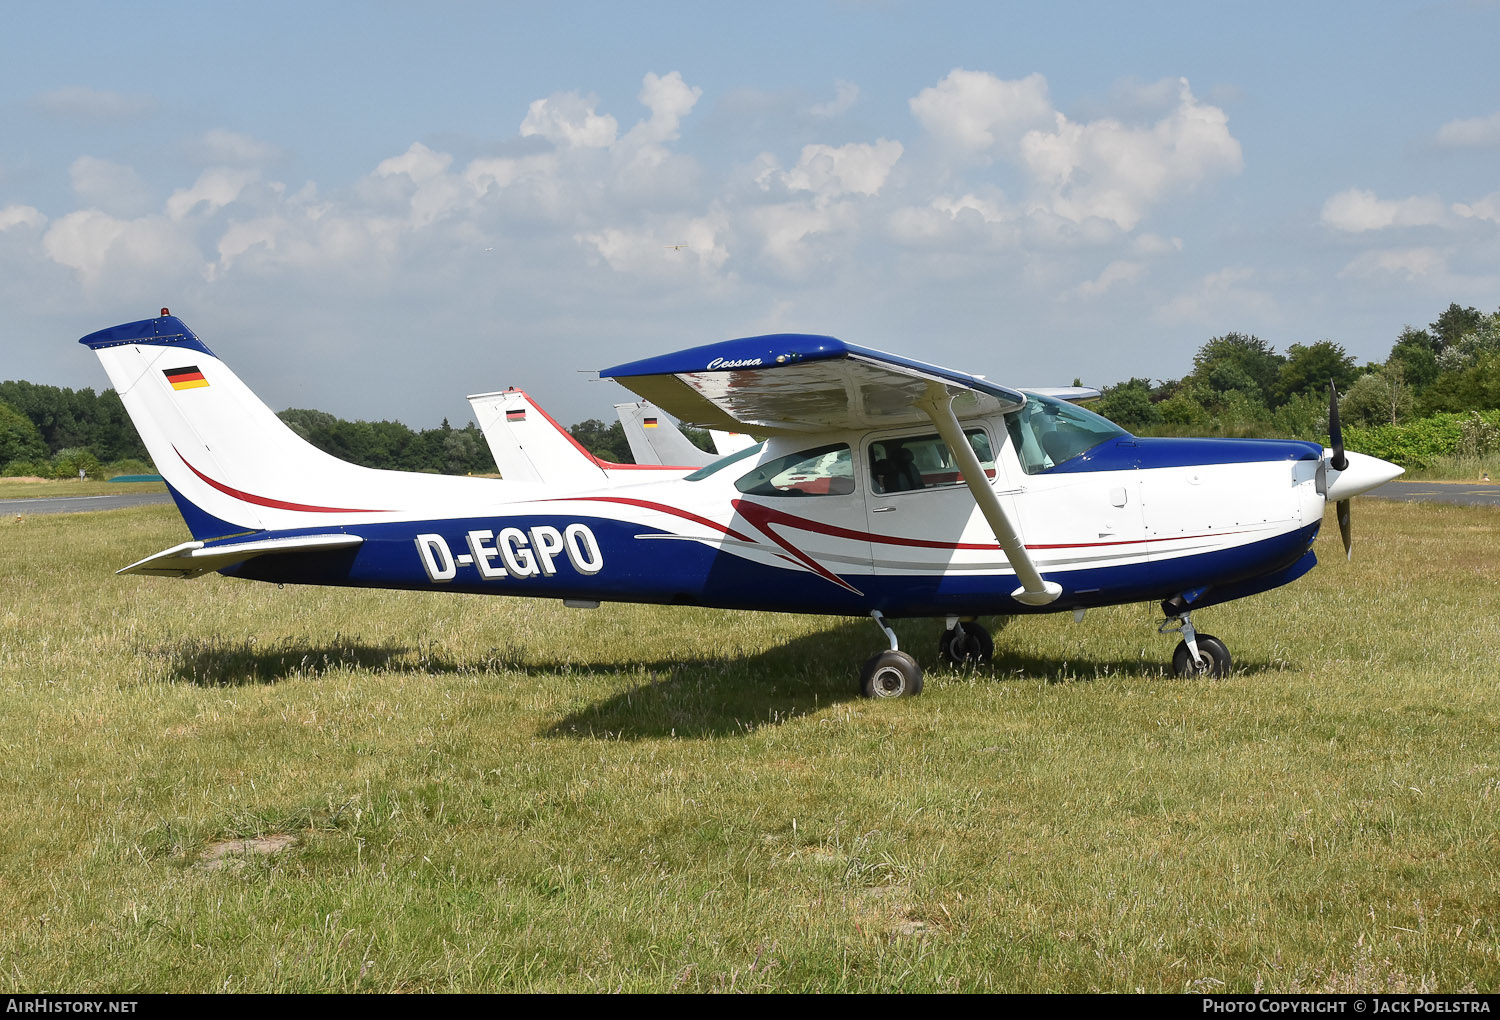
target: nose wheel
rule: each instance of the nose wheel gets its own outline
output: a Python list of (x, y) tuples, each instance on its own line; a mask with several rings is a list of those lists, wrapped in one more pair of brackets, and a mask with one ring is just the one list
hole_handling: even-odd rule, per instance
[(1232, 659), (1225, 645), (1218, 639), (1210, 635), (1198, 634), (1196, 638), (1197, 650), (1196, 660), (1186, 640), (1179, 642), (1173, 654), (1172, 662), (1174, 675), (1181, 677), (1212, 676), (1216, 678), (1228, 676), (1232, 669)]
[[(1163, 610), (1169, 614), (1159, 627), (1159, 632), (1164, 634), (1181, 633), (1182, 639), (1174, 650), (1172, 662), (1173, 675), (1180, 677), (1200, 677), (1209, 676), (1217, 678), (1228, 676), (1233, 669), (1233, 661), (1225, 644), (1214, 636), (1197, 632), (1186, 609), (1180, 609), (1170, 600), (1163, 603)], [(1173, 615), (1173, 609), (1179, 610)]]

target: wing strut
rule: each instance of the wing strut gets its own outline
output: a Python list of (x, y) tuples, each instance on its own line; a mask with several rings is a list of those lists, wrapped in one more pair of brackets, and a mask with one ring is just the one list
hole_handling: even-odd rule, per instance
[(971, 492), (1022, 585), (1011, 593), (1011, 597), (1026, 605), (1041, 606), (1054, 602), (1062, 592), (1061, 585), (1041, 577), (1017, 530), (1006, 514), (952, 409), (953, 395), (937, 384), (929, 384), (926, 397), (918, 404), (929, 417), (950, 450)]

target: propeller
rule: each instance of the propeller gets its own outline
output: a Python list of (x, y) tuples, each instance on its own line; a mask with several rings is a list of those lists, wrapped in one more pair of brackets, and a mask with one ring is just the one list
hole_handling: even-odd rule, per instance
[[(1329, 391), (1330, 396), (1329, 425), (1330, 441), (1333, 453), (1327, 464), (1336, 471), (1344, 471), (1349, 463), (1345, 453), (1339, 416), (1338, 395), (1334, 381), (1330, 378)], [(1341, 537), (1346, 554), (1346, 559), (1352, 559), (1351, 500), (1346, 498), (1336, 502), (1336, 512)]]

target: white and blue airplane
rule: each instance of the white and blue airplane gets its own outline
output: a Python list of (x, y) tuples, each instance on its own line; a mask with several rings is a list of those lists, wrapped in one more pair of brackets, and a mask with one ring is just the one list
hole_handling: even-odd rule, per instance
[(367, 469), (341, 461), (300, 440), (183, 322), (163, 309), (162, 316), (101, 330), (80, 340), (97, 353), (194, 536), (119, 572), (192, 578), (208, 572), (263, 581), (547, 597), (584, 609), (609, 601), (873, 617), (890, 644), (861, 667), (859, 689), (871, 698), (914, 695), (923, 687), (922, 667), (899, 646), (887, 618), (928, 617), (945, 620), (939, 655), (954, 662), (987, 660), (994, 646), (976, 617), (1066, 611), (1141, 601), (1161, 602), (1164, 633), (1181, 633), (1171, 662), (1177, 675), (1225, 675), (1233, 665), (1224, 643), (1195, 629), (1193, 612), (1289, 584), (1315, 566), (1313, 544), (1329, 502), (1337, 503), (1347, 551), (1349, 498), (1400, 475), (1400, 467), (1343, 449), (1335, 400), (1331, 400), (1332, 449), (1295, 441), (1139, 438), (1074, 404), (820, 335), (778, 334), (732, 340), (616, 366), (601, 372), (683, 421), (769, 438), (690, 473), (638, 471), (641, 481), (578, 487)]

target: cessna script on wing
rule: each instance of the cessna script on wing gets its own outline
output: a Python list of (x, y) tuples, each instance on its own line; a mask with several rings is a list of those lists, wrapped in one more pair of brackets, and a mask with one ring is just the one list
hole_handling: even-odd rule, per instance
[(527, 532), (515, 527), (502, 528), (498, 534), (488, 529), (470, 530), (466, 536), (467, 552), (455, 556), (443, 535), (433, 533), (416, 535), (415, 544), (425, 572), (432, 582), (439, 583), (454, 580), (460, 567), (475, 566), (483, 579), (549, 577), (557, 574), (557, 563), (562, 553), (577, 573), (588, 575), (597, 574), (603, 568), (603, 556), (596, 538), (588, 526), (574, 522), (561, 530), (545, 525), (534, 526)]

